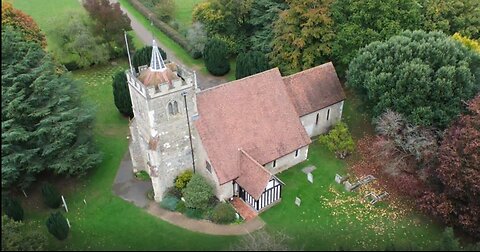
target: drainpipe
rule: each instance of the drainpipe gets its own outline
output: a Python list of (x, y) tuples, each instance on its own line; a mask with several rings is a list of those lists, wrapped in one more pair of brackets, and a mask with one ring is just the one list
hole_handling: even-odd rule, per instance
[(181, 93), (183, 95), (184, 99), (185, 108), (186, 112), (187, 122), (189, 134), (189, 138), (190, 142), (191, 150), (192, 159), (193, 173), (195, 173), (195, 164), (194, 157), (193, 146), (191, 133), (191, 129), (189, 119), (188, 109), (186, 97), (187, 96), (187, 92), (185, 91)]

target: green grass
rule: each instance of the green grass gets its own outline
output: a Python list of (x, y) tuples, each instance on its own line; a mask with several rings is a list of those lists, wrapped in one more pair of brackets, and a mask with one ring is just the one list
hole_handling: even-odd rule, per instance
[(204, 1), (205, 0), (175, 0), (175, 6), (174, 19), (178, 22), (181, 27), (189, 28), (191, 26), (192, 22), (192, 16), (193, 10), (196, 4), (197, 4)]
[[(373, 206), (361, 201), (363, 192), (346, 192), (343, 187), (333, 181), (336, 173), (343, 175), (347, 172), (345, 162), (337, 159), (316, 141), (309, 147), (309, 160), (279, 174), (279, 178), (286, 184), (282, 192), (282, 202), (261, 214), (262, 219), (268, 224), (268, 229), (284, 231), (291, 239), (290, 244), (293, 248), (311, 250), (337, 250), (341, 247), (355, 250), (376, 249), (383, 250), (392, 240), (397, 246), (408, 246), (410, 241), (422, 249), (428, 248), (442, 236), (440, 228), (422, 216), (406, 210), (404, 206), (399, 202), (394, 201), (390, 203), (382, 202)], [(318, 168), (313, 171), (314, 183), (310, 184), (307, 180), (307, 176), (300, 170), (309, 165), (314, 165)], [(294, 203), (296, 196), (302, 200), (301, 206), (297, 207)]]
[(189, 67), (195, 66), (200, 67), (203, 65), (203, 61), (200, 59), (194, 59), (179, 45), (171, 39), (165, 34), (155, 27), (151, 26), (150, 21), (139, 12), (126, 0), (119, 0), (122, 6), (130, 13), (144, 26), (152, 32), (156, 38), (160, 41), (173, 52), (175, 56), (182, 61), (182, 63)]
[[(117, 197), (112, 191), (112, 186), (119, 164), (127, 149), (128, 120), (119, 114), (114, 105), (111, 83), (111, 75), (117, 71), (126, 69), (127, 65), (126, 60), (122, 60), (113, 65), (107, 65), (79, 71), (73, 73), (74, 78), (79, 80), (84, 90), (85, 99), (97, 108), (95, 131), (95, 140), (104, 155), (104, 159), (102, 163), (85, 177), (74, 181), (68, 188), (63, 188), (61, 193), (65, 196), (70, 211), (66, 215), (72, 225), (71, 233), (65, 241), (57, 241), (49, 235), (49, 249), (56, 250), (165, 250), (169, 249), (182, 250), (216, 250), (227, 249), (230, 243), (236, 240), (236, 237), (212, 236), (191, 232), (167, 223), (149, 214), (143, 209), (137, 207)], [(23, 201), (26, 213), (25, 221), (34, 228), (38, 228), (46, 232), (45, 222), (51, 210), (41, 207), (41, 201), (36, 203), (30, 201)], [(32, 201), (34, 192), (28, 192)], [(83, 204), (83, 199), (87, 201), (87, 205)]]
[(46, 1), (42, 0), (13, 0), (12, 2), (14, 7), (21, 10), (31, 16), (32, 16), (46, 36), (47, 42), (47, 50), (53, 52), (59, 47), (58, 41), (55, 41), (53, 34), (57, 26), (59, 25), (58, 20), (65, 20), (69, 13), (74, 12), (80, 12), (86, 14), (85, 9), (81, 5), (79, 0), (50, 0)]

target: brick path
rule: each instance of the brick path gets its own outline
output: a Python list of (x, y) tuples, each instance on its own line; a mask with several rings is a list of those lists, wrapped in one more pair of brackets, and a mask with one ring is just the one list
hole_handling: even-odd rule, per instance
[(249, 221), (257, 217), (258, 214), (246, 203), (241, 199), (235, 196), (231, 202), (234, 207), (237, 211), (245, 220), (245, 221)]

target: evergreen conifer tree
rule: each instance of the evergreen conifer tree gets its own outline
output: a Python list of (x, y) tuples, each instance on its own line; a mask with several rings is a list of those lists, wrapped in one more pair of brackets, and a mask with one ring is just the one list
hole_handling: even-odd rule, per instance
[(113, 89), (114, 101), (117, 108), (123, 115), (133, 118), (133, 112), (130, 94), (129, 91), (126, 75), (124, 71), (118, 71), (113, 77), (112, 75), (113, 83), (112, 82)]
[(228, 49), (226, 43), (216, 38), (213, 39), (209, 40), (205, 46), (203, 55), (204, 57), (206, 67), (208, 71), (212, 74), (216, 76), (220, 76), (224, 75), (230, 71), (230, 67), (227, 56), (228, 54)]
[(69, 227), (67, 222), (65, 218), (60, 212), (55, 212), (57, 213), (52, 213), (48, 219), (47, 220), (46, 225), (48, 229), (48, 231), (58, 239), (63, 240), (67, 238), (69, 231)]
[(269, 69), (269, 65), (268, 60), (264, 54), (260, 52), (256, 51), (250, 51), (246, 53), (242, 53), (237, 57), (236, 74), (236, 79), (240, 79), (247, 76), (262, 72)]
[(92, 139), (93, 114), (81, 101), (81, 96), (76, 83), (68, 74), (56, 72), (55, 65), (50, 56), (44, 52), (38, 43), (25, 41), (19, 32), (8, 26), (2, 28), (2, 53), (1, 57), (2, 61), (2, 135), (2, 189), (17, 186), (24, 188), (34, 181), (36, 175), (43, 171), (49, 171), (56, 174), (75, 175), (81, 175), (100, 162), (101, 157), (94, 145)]
[[(136, 71), (138, 72), (138, 68), (139, 66), (148, 65), (150, 64), (152, 52), (152, 46), (146, 46), (135, 52), (132, 59), (132, 64)], [(163, 60), (167, 60), (167, 55), (164, 50), (162, 50), (159, 46), (158, 48), (163, 59)]]
[(50, 184), (49, 183), (45, 183), (42, 187), (42, 194), (44, 198), (44, 201), (47, 206), (51, 208), (57, 208), (61, 205), (62, 201), (60, 193)]
[(16, 221), (22, 221), (24, 217), (24, 213), (23, 209), (18, 201), (18, 200), (8, 197), (4, 197), (2, 200), (3, 209), (4, 209), (6, 215)]

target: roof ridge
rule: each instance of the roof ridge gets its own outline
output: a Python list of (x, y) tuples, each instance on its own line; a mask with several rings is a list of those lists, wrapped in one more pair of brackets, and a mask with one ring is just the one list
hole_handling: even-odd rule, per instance
[(277, 69), (280, 74), (280, 77), (282, 77), (278, 67), (275, 67), (265, 71), (248, 76), (247, 76), (243, 78), (231, 81), (228, 81), (226, 82), (212, 87), (199, 91), (198, 94), (213, 90), (219, 88), (227, 86), (227, 84), (231, 84), (235, 82), (237, 82), (251, 78), (256, 77), (262, 74), (267, 74), (265, 73), (271, 72)]
[(326, 67), (331, 64), (334, 70), (335, 68), (332, 61), (328, 61), (330, 62), (327, 62), (317, 66), (304, 70), (290, 75), (282, 77), (284, 79), (294, 77), (300, 74), (307, 73), (317, 69)]
[(238, 150), (245, 155), (245, 156), (256, 164), (269, 174), (272, 176), (273, 176), (273, 174), (263, 166), (254, 159), (245, 151), (241, 148), (238, 149)]

